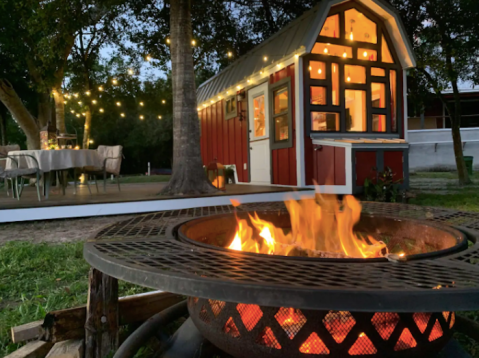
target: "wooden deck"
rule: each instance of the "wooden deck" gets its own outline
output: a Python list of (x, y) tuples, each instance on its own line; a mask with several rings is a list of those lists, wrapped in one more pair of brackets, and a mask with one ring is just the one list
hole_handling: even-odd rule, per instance
[(303, 194), (309, 194), (312, 190), (289, 187), (248, 185), (239, 184), (233, 185), (227, 185), (226, 190), (212, 195), (186, 196), (182, 197), (164, 196), (158, 194), (167, 183), (143, 183), (139, 184), (122, 184), (120, 193), (116, 185), (108, 184), (106, 194), (100, 184), (98, 194), (94, 185), (90, 185), (92, 192), (90, 196), (87, 186), (79, 186), (76, 196), (73, 192), (73, 187), (68, 185), (65, 196), (61, 194), (61, 190), (55, 188), (51, 191), (49, 199), (42, 198), (42, 202), (38, 201), (35, 188), (26, 186), (20, 201), (7, 196), (5, 190), (0, 190), (0, 223), (8, 222), (38, 220), (125, 214), (149, 212), (170, 209), (181, 209), (204, 206), (228, 205), (231, 199), (236, 199), (244, 203), (267, 201), (283, 201), (288, 195), (299, 196), (299, 191)]

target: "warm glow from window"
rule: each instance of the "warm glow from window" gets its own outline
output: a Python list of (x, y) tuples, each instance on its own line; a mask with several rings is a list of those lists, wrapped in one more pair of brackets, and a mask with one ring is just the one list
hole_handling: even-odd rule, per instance
[(274, 92), (274, 114), (278, 114), (284, 112), (288, 110), (288, 92), (287, 88), (283, 88)]
[(382, 77), (386, 76), (386, 72), (385, 69), (372, 67), (371, 70), (371, 76), (375, 76)]
[(339, 19), (339, 15), (332, 15), (334, 16), (329, 16), (326, 20), (320, 33), (320, 36), (330, 37), (335, 38), (339, 38), (340, 30)]
[(313, 105), (327, 105), (326, 91), (326, 87), (321, 87), (314, 86), (310, 87), (310, 94), (311, 102), (309, 102)]
[(367, 129), (366, 101), (366, 91), (358, 90), (345, 90), (346, 112), (346, 130), (350, 132), (365, 132)]
[(274, 134), (274, 141), (277, 142), (285, 141), (289, 139), (289, 117), (288, 113), (289, 109), (289, 95), (288, 88), (282, 88), (273, 92), (274, 104), (273, 112)]
[(348, 46), (337, 45), (333, 44), (321, 43), (315, 43), (315, 44), (312, 51), (313, 54), (318, 54), (334, 56), (345, 58), (352, 58), (352, 48)]
[(289, 132), (288, 117), (287, 115), (285, 115), (281, 116), (275, 117), (274, 121), (275, 127), (275, 142), (284, 141), (284, 140), (288, 140), (289, 136)]
[(311, 131), (339, 131), (340, 126), (339, 125), (339, 113), (323, 112), (311, 112)]
[(254, 123), (253, 134), (254, 138), (262, 137), (266, 135), (265, 120), (265, 95), (261, 95), (253, 99), (254, 113)]
[(397, 74), (395, 70), (391, 70), (390, 73), (390, 83), (391, 103), (390, 105), (391, 109), (391, 131), (396, 132), (397, 132)]
[(383, 83), (371, 83), (372, 105), (373, 108), (386, 108), (386, 99), (385, 84)]
[(393, 59), (386, 40), (384, 36), (382, 36), (382, 58), (382, 62), (387, 63), (394, 63), (394, 61)]
[(334, 63), (332, 65), (332, 104), (336, 106), (340, 106), (340, 101), (339, 90), (340, 92), (339, 85), (339, 68), (338, 64)]
[(365, 84), (366, 82), (366, 68), (362, 66), (349, 65), (345, 65), (344, 69), (345, 73), (344, 74), (346, 83)]
[(372, 128), (373, 132), (386, 132), (386, 116), (384, 115), (373, 114), (372, 119)]
[(314, 61), (310, 61), (310, 67), (309, 65), (310, 74), (310, 78), (313, 79), (318, 79), (322, 80), (326, 79), (326, 66), (324, 62)]
[(377, 61), (377, 51), (369, 49), (359, 48), (357, 53), (357, 57), (359, 60), (372, 61)]
[(377, 44), (377, 25), (373, 21), (369, 20), (366, 16), (355, 9), (351, 9), (346, 11), (345, 12), (345, 39), (352, 41), (356, 41), (372, 43)]

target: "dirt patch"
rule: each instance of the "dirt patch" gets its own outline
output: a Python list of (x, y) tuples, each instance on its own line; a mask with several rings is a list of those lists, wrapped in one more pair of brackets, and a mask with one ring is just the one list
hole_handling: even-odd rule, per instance
[(125, 216), (111, 216), (87, 218), (75, 219), (69, 219), (42, 221), (16, 223), (8, 224), (0, 224), (0, 245), (9, 241), (49, 242), (54, 243), (81, 241), (88, 239), (96, 232), (105, 226), (110, 225), (116, 222), (128, 219), (132, 217), (131, 215)]

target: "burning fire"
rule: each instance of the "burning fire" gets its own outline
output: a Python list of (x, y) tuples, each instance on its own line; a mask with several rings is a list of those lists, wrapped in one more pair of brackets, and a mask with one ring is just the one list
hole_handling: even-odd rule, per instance
[(370, 236), (365, 237), (354, 232), (353, 228), (360, 218), (362, 207), (359, 201), (352, 196), (345, 196), (341, 203), (332, 195), (328, 197), (318, 195), (315, 199), (290, 200), (285, 202), (291, 221), (291, 230), (287, 232), (260, 218), (257, 213), (249, 216), (252, 226), (245, 219), (237, 219), (237, 230), (229, 249), (241, 251), (274, 255), (293, 256), (369, 258), (383, 257), (387, 250), (386, 245)]

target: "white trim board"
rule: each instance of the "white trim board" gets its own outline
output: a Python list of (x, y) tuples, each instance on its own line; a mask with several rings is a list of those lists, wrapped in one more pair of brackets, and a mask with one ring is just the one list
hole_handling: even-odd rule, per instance
[(101, 216), (145, 213), (169, 210), (175, 210), (225, 205), (231, 205), (230, 199), (238, 200), (241, 204), (263, 202), (274, 202), (283, 201), (289, 198), (299, 199), (304, 196), (314, 196), (314, 190), (296, 191), (235, 195), (226, 195), (210, 197), (204, 197), (177, 199), (170, 199), (114, 203), (110, 203), (47, 207), (0, 210), (0, 223), (19, 222), (42, 220), (62, 219)]

